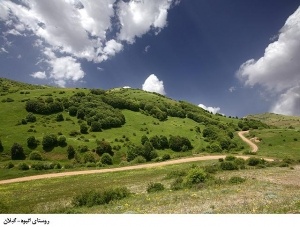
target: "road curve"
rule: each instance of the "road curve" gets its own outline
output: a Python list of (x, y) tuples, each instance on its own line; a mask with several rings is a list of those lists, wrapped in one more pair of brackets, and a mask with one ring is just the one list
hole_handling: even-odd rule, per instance
[(244, 134), (249, 133), (249, 131), (241, 131), (239, 132), (238, 133), (238, 134), (242, 140), (248, 144), (251, 148), (253, 150), (250, 152), (256, 153), (258, 150), (258, 146), (254, 143), (245, 137), (244, 138)]
[[(0, 185), (5, 184), (23, 182), (42, 179), (61, 177), (70, 176), (80, 175), (91, 174), (96, 174), (114, 172), (130, 170), (142, 169), (147, 168), (151, 168), (169, 165), (176, 164), (192, 162), (207, 160), (216, 160), (222, 158), (224, 159), (227, 156), (223, 155), (214, 155), (212, 156), (200, 156), (185, 158), (178, 159), (161, 162), (155, 163), (143, 164), (139, 165), (122, 167), (103, 169), (93, 170), (75, 171), (67, 172), (55, 173), (39, 175), (24, 177), (4, 180), (0, 181)], [(238, 155), (235, 157), (240, 158), (247, 159), (250, 157), (242, 155)], [(266, 159), (264, 160), (271, 161), (275, 161), (272, 159)]]

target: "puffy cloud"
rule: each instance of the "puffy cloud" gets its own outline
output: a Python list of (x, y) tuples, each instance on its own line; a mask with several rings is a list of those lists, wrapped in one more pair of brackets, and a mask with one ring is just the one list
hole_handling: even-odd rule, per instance
[[(282, 106), (285, 102), (284, 106), (290, 114), (295, 114), (293, 107), (292, 102), (287, 102), (287, 100), (292, 100), (295, 93), (290, 91), (299, 86), (300, 80), (300, 6), (286, 21), (278, 36), (278, 40), (270, 44), (265, 50), (264, 56), (257, 60), (251, 59), (241, 65), (237, 73), (238, 78), (240, 79), (248, 86), (260, 85), (268, 91), (280, 95), (278, 102), (275, 106)], [(274, 107), (272, 111), (276, 111), (280, 109)]]
[(153, 0), (151, 1), (130, 1), (128, 2), (120, 1), (118, 5), (119, 8), (118, 13), (119, 21), (120, 19), (121, 29), (119, 35), (119, 39), (127, 41), (129, 43), (133, 43), (136, 37), (140, 37), (152, 29), (160, 30), (167, 25), (167, 13), (170, 8), (173, 2), (169, 0)]
[(288, 90), (286, 93), (282, 94), (276, 104), (271, 108), (271, 112), (280, 114), (289, 115), (299, 115), (300, 117), (300, 86), (298, 86)]
[(129, 86), (123, 86), (124, 89), (128, 89), (132, 87)]
[(32, 77), (40, 79), (46, 79), (47, 77), (45, 71), (41, 72), (42, 71), (37, 71), (39, 72), (36, 72), (30, 75), (32, 76)]
[(10, 53), (3, 47), (1, 48), (0, 49), (0, 54), (1, 52), (4, 53)]
[(219, 113), (220, 109), (219, 107), (208, 107), (203, 104), (199, 104), (198, 106), (214, 114)]
[[(152, 30), (159, 31), (167, 25), (167, 18), (168, 10), (174, 5), (178, 4), (179, 0), (164, 0), (142, 1), (132, 0), (128, 1), (112, 0), (100, 0), (96, 1), (84, 0), (54, 0), (50, 1), (30, 0), (15, 1), (1, 0), (0, 9), (0, 21), (4, 21), (5, 27), (2, 32), (3, 36), (8, 37), (11, 35), (23, 36), (23, 38), (30, 37), (33, 42), (34, 47), (39, 48), (42, 54), (47, 47), (57, 56), (61, 56), (60, 59), (77, 66), (80, 70), (80, 76), (70, 77), (68, 73), (62, 73), (66, 80), (69, 78), (73, 79), (82, 77), (82, 70), (79, 64), (79, 60), (83, 59), (97, 63), (107, 60), (123, 50), (124, 43), (134, 43), (135, 37), (139, 37)], [(55, 68), (54, 63), (50, 61), (52, 72)]]
[(228, 89), (230, 91), (228, 92), (232, 92), (231, 93), (235, 91), (237, 89), (233, 86)]
[(145, 80), (145, 81), (143, 85), (142, 84), (142, 89), (146, 91), (159, 93), (160, 94), (165, 95), (166, 93), (164, 89), (164, 85), (162, 80), (161, 82), (157, 77), (156, 75), (152, 74)]

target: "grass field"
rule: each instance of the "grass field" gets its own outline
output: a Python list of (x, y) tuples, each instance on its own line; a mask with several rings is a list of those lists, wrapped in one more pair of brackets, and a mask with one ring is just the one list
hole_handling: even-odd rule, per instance
[[(175, 165), (152, 169), (147, 169), (114, 173), (67, 177), (4, 185), (0, 186), (1, 213), (87, 213), (91, 214), (95, 213), (110, 214), (118, 213), (159, 214), (180, 214), (203, 213), (246, 213), (250, 214), (261, 213), (300, 213), (300, 184), (299, 182), (300, 166), (295, 166), (292, 168), (287, 168), (271, 167), (260, 169), (249, 168), (244, 170), (220, 172), (214, 174), (215, 178), (226, 183), (214, 184), (200, 185), (195, 188), (173, 191), (169, 189), (172, 180), (167, 177), (171, 173), (175, 171), (183, 171), (196, 166), (211, 165), (217, 161), (210, 161), (191, 164)], [(94, 189), (101, 190), (119, 186), (125, 186), (134, 194), (122, 200), (114, 201), (108, 204), (89, 207), (74, 207), (72, 204), (72, 198), (80, 193)], [(146, 193), (147, 185), (151, 182), (159, 182), (165, 185), (165, 190), (153, 193)], [(245, 183), (235, 184), (228, 183), (228, 179), (234, 176), (238, 176), (246, 179)]]

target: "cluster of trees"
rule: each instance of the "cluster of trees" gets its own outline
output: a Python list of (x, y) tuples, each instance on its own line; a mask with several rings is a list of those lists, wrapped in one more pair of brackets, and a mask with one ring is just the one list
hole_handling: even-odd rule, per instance
[(192, 149), (193, 147), (191, 144), (191, 143), (188, 138), (180, 136), (170, 136), (168, 140), (167, 137), (163, 135), (156, 135), (149, 138), (145, 135), (144, 134), (141, 138), (141, 141), (142, 145), (145, 145), (148, 141), (154, 149), (161, 150), (170, 148), (172, 150), (177, 152), (180, 151), (186, 151)]
[(234, 135), (230, 128), (229, 128), (224, 125), (219, 125), (207, 125), (203, 131), (203, 137), (207, 139), (210, 143), (210, 147), (211, 152), (216, 152), (229, 151), (229, 150), (237, 148), (237, 144), (233, 141)]
[(245, 119), (243, 119), (238, 122), (238, 126), (241, 130), (245, 131), (251, 129), (268, 128), (270, 128), (270, 126), (258, 120), (243, 118)]
[(29, 112), (40, 114), (50, 114), (57, 113), (63, 111), (63, 104), (60, 102), (52, 100), (54, 99), (47, 100), (49, 99), (44, 100), (43, 98), (39, 98), (39, 99), (32, 100), (28, 100), (25, 105), (26, 110)]

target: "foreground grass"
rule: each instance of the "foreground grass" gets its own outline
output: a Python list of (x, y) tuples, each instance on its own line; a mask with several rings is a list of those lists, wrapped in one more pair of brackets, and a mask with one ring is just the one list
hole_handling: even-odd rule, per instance
[[(196, 188), (187, 188), (176, 191), (169, 190), (172, 179), (165, 177), (171, 172), (189, 169), (193, 165), (201, 166), (215, 164), (216, 160), (191, 164), (185, 164), (168, 166), (157, 168), (113, 173), (66, 177), (3, 185), (0, 186), (0, 213), (101, 213), (105, 214), (114, 213), (152, 213), (163, 214), (214, 213), (300, 213), (300, 199), (299, 182), (300, 166), (296, 166), (292, 168), (285, 168), (273, 167), (261, 169), (249, 169), (234, 171), (219, 172), (215, 174), (215, 178), (228, 183), (198, 185)], [(104, 190), (112, 187), (126, 187), (135, 194), (127, 198), (117, 201), (113, 201), (109, 204), (89, 207), (74, 207), (71, 200), (77, 195), (83, 192), (91, 190)], [(147, 194), (146, 189), (149, 182), (160, 182), (167, 188), (163, 191)], [(245, 183), (237, 184), (231, 184), (226, 181), (233, 176), (239, 176), (246, 179)]]

